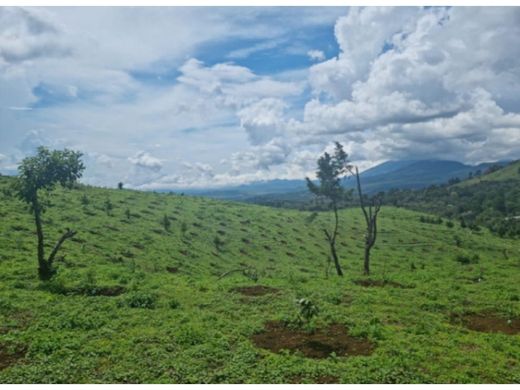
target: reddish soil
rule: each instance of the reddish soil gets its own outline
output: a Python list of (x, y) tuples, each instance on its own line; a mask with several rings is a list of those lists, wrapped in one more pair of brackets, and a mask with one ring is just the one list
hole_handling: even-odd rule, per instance
[(177, 267), (166, 267), (166, 270), (170, 273), (177, 273), (179, 272), (179, 268)]
[(26, 353), (26, 348), (18, 348), (13, 351), (8, 348), (5, 344), (0, 344), (0, 371), (11, 366), (16, 364), (20, 360), (24, 358)]
[(259, 285), (255, 286), (237, 287), (230, 290), (232, 291), (241, 293), (242, 295), (251, 296), (261, 296), (278, 292), (279, 290), (275, 288)]
[(398, 288), (411, 288), (413, 287), (403, 285), (403, 284), (396, 282), (392, 281), (376, 280), (371, 280), (367, 279), (369, 280), (357, 280), (353, 282), (356, 284), (365, 287), (383, 287), (388, 286)]
[(452, 316), (452, 322), (460, 324), (471, 330), (489, 333), (502, 333), (512, 335), (520, 333), (520, 318), (514, 318), (509, 320), (506, 318), (494, 313), (488, 312), (476, 313), (466, 314), (462, 316)]
[(362, 339), (349, 336), (344, 326), (339, 324), (333, 324), (325, 328), (316, 330), (312, 334), (304, 331), (292, 329), (277, 321), (271, 321), (266, 323), (264, 331), (252, 336), (253, 343), (258, 347), (271, 350), (273, 352), (277, 353), (283, 350), (297, 351), (301, 352), (304, 356), (317, 359), (326, 358), (333, 352), (338, 356), (364, 355), (368, 355), (372, 353), (374, 348), (373, 344), (367, 340)]

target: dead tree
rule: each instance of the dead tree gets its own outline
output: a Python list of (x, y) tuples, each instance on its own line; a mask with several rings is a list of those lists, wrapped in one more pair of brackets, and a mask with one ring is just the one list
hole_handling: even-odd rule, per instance
[(381, 199), (376, 196), (368, 200), (368, 205), (365, 204), (365, 198), (363, 194), (361, 184), (359, 172), (357, 167), (355, 167), (355, 171), (351, 168), (349, 168), (350, 172), (356, 177), (358, 195), (359, 197), (360, 207), (364, 216), (366, 224), (364, 256), (364, 274), (369, 275), (370, 273), (370, 252), (376, 241), (377, 235), (377, 218), (381, 208)]

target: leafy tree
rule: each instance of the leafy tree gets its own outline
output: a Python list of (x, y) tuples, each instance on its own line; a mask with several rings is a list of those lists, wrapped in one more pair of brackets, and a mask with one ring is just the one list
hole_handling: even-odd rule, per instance
[(38, 241), (37, 246), (38, 272), (41, 280), (49, 280), (56, 273), (53, 264), (56, 255), (63, 243), (69, 238), (74, 236), (77, 232), (67, 228), (55, 245), (47, 259), (45, 255), (44, 236), (42, 225), (42, 214), (45, 210), (45, 205), (38, 196), (41, 191), (51, 192), (58, 185), (69, 188), (80, 178), (85, 167), (81, 159), (82, 153), (66, 149), (49, 151), (46, 147), (40, 146), (37, 150), (36, 156), (28, 157), (22, 160), (18, 168), (19, 175), (15, 183), (16, 192), (18, 197), (30, 206), (30, 211), (34, 216)]
[(121, 190), (122, 190), (124, 185), (123, 182), (119, 182), (118, 185), (118, 189)]
[(343, 201), (350, 195), (350, 191), (346, 191), (341, 185), (341, 179), (348, 171), (350, 167), (348, 164), (348, 156), (343, 149), (343, 146), (336, 141), (334, 155), (325, 152), (318, 160), (318, 169), (316, 173), (319, 182), (318, 186), (307, 177), (306, 180), (309, 191), (319, 197), (327, 199), (330, 207), (334, 213), (334, 226), (332, 230), (324, 229), (325, 236), (329, 244), (332, 258), (338, 275), (343, 276), (336, 249), (336, 240), (338, 233), (339, 224), (338, 211), (338, 204)]
[(356, 166), (354, 171), (353, 167), (348, 169), (356, 178), (360, 207), (363, 213), (365, 219), (366, 225), (364, 259), (364, 273), (369, 276), (370, 272), (370, 252), (376, 241), (377, 235), (377, 218), (381, 208), (381, 196), (375, 196), (368, 200), (368, 208), (366, 202), (367, 200), (363, 194), (362, 189), (359, 172)]

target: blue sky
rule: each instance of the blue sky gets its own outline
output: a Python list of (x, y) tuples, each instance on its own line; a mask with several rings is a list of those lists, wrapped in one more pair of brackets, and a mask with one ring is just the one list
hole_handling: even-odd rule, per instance
[(41, 144), (54, 148), (73, 148), (83, 151), (87, 169), (83, 182), (111, 187), (121, 180), (129, 187), (143, 189), (202, 187), (217, 187), (278, 178), (297, 179), (313, 174), (316, 158), (337, 140), (344, 144), (353, 162), (363, 169), (389, 159), (431, 158), (450, 159), (471, 163), (518, 158), (520, 151), (520, 81), (519, 8), (323, 7), (177, 7), (123, 8), (111, 7), (0, 8), (0, 173), (15, 174), (18, 162)]

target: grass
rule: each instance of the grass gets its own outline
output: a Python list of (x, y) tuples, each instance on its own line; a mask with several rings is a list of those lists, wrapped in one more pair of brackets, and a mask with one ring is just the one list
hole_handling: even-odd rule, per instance
[[(24, 356), (0, 370), (0, 383), (287, 383), (295, 380), (309, 384), (327, 378), (343, 383), (519, 383), (520, 336), (472, 331), (450, 320), (453, 315), (491, 311), (507, 319), (520, 317), (520, 249), (517, 241), (501, 239), (484, 232), (419, 222), (421, 213), (386, 206), (381, 212), (378, 242), (373, 250), (371, 279), (391, 281), (410, 288), (360, 286), (356, 281), (362, 280), (363, 232), (362, 215), (358, 209), (342, 210), (338, 251), (346, 276), (324, 275), (328, 250), (321, 228), (332, 221), (329, 213), (321, 213), (309, 224), (309, 213), (185, 196), (83, 187), (72, 191), (57, 190), (50, 199), (53, 204), (44, 216), (44, 228), (49, 248), (65, 226), (79, 230), (77, 236), (64, 244), (56, 280), (44, 284), (37, 281), (34, 224), (24, 205), (4, 192), (11, 179), (0, 176), (0, 349), (24, 351)], [(309, 298), (320, 310), (308, 326), (315, 329), (338, 323), (348, 327), (350, 335), (370, 340), (375, 346), (372, 355), (309, 359), (298, 353), (275, 353), (255, 347), (251, 339), (268, 321), (296, 319), (300, 311), (294, 300)], [(275, 294), (247, 298), (236, 291), (237, 287), (264, 285), (280, 290)], [(121, 296), (99, 296), (96, 290), (119, 287)], [(236, 272), (219, 279), (226, 271), (248, 267), (255, 270), (254, 276)], [(108, 198), (114, 207), (108, 214), (104, 206)], [(167, 215), (172, 223), (166, 230), (163, 216)], [(462, 257), (473, 259), (468, 265), (456, 260)], [(214, 239), (219, 236), (219, 251)]]
[(463, 181), (454, 185), (454, 187), (465, 187), (480, 183), (481, 182), (497, 182), (514, 180), (516, 181), (520, 180), (520, 160), (512, 163), (494, 172), (478, 177), (474, 177), (471, 179)]

